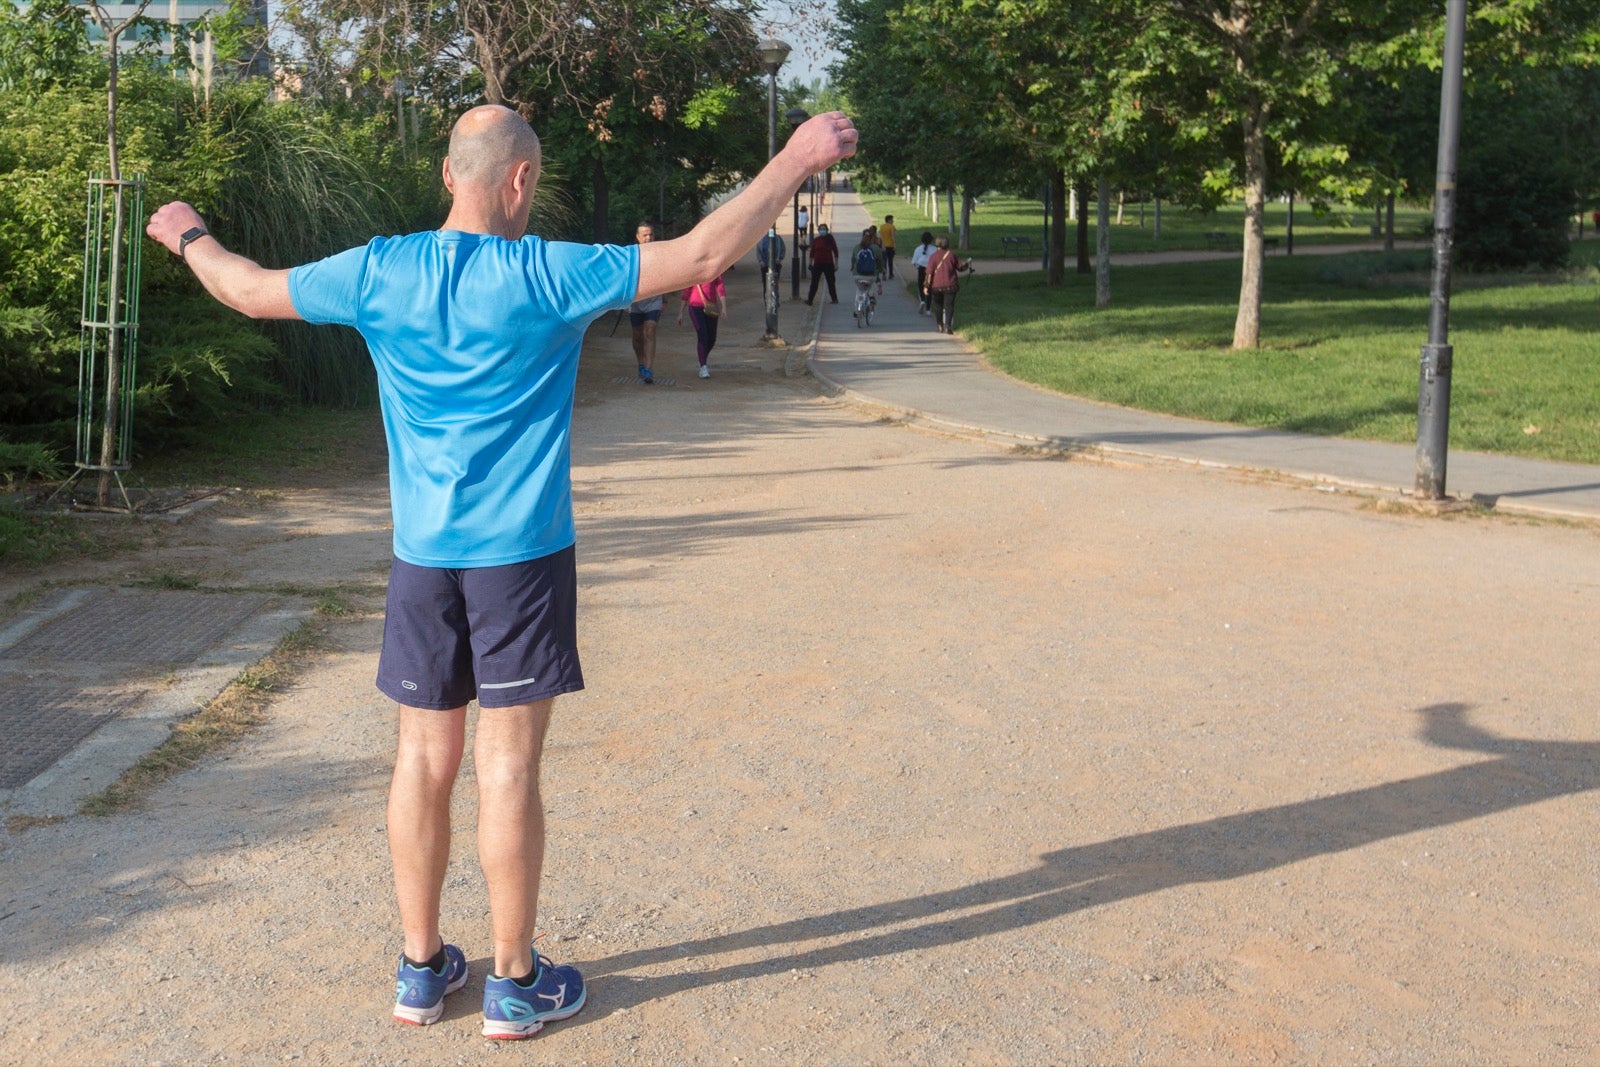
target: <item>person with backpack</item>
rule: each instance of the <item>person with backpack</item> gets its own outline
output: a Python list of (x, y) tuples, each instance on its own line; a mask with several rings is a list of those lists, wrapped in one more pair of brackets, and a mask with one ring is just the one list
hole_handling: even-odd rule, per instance
[(851, 259), (851, 275), (858, 280), (863, 278), (875, 282), (881, 269), (881, 262), (876, 245), (875, 235), (869, 230), (863, 230), (859, 244), (853, 249)]
[(870, 295), (876, 286), (881, 266), (876, 246), (876, 235), (870, 228), (863, 231), (859, 242), (851, 253), (851, 274), (858, 290), (865, 289)]
[(839, 246), (825, 223), (818, 226), (818, 234), (811, 244), (810, 251), (811, 279), (806, 304), (812, 306), (820, 283), (825, 278), (831, 303), (837, 304), (836, 275), (839, 257)]
[(952, 333), (955, 300), (958, 289), (957, 275), (963, 271), (972, 271), (972, 264), (970, 259), (963, 265), (956, 254), (949, 249), (949, 237), (941, 234), (935, 241), (935, 249), (929, 257), (926, 273), (927, 294), (931, 304), (938, 333)]

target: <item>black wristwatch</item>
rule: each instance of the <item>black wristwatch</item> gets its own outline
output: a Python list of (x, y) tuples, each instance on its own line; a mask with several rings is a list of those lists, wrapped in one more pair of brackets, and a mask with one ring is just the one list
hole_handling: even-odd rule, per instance
[(189, 244), (196, 240), (209, 235), (209, 231), (199, 225), (186, 231), (181, 235), (178, 253), (186, 262), (186, 250)]

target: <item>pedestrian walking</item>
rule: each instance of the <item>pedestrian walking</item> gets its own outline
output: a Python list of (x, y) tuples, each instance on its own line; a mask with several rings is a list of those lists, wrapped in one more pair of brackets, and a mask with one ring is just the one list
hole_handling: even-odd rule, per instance
[(722, 275), (718, 274), (709, 281), (695, 284), (681, 291), (677, 323), (682, 326), (685, 311), (689, 314), (697, 339), (698, 378), (709, 379), (708, 358), (717, 341), (718, 324), (726, 309), (726, 290)]
[(955, 302), (959, 286), (958, 274), (972, 269), (972, 261), (962, 264), (957, 255), (949, 249), (949, 237), (941, 234), (935, 241), (935, 249), (930, 256), (927, 267), (927, 290), (938, 333), (952, 333)]
[(756, 247), (757, 262), (760, 272), (763, 294), (768, 293), (768, 269), (775, 271), (777, 276), (773, 284), (780, 282), (783, 262), (786, 251), (786, 243), (782, 237), (776, 233), (774, 229), (763, 235)]
[(837, 304), (836, 274), (839, 256), (839, 248), (827, 225), (819, 224), (816, 238), (812, 242), (810, 250), (811, 278), (806, 303), (811, 306), (815, 299), (820, 282), (825, 280), (831, 304)]
[(252, 317), (346, 324), (361, 331), (377, 369), (390, 466), (395, 551), (376, 686), (398, 704), (398, 743), (386, 818), (403, 938), (393, 1015), (404, 1023), (429, 1024), (442, 1018), (444, 997), (468, 983), (467, 955), (440, 935), (441, 896), (450, 857), (451, 795), (464, 752), (467, 704), (479, 703), (474, 757), (479, 800), (477, 842), (488, 893), (493, 971), (484, 984), (483, 1033), (490, 1038), (523, 1038), (582, 1009), (588, 991), (577, 968), (557, 965), (532, 949), (544, 855), (544, 819), (538, 771), (555, 696), (583, 688), (577, 645), (570, 437), (578, 357), (586, 328), (601, 314), (717, 276), (752, 245), (806, 177), (854, 153), (858, 135), (845, 115), (830, 112), (805, 122), (748, 187), (681, 238), (616, 247), (553, 242), (525, 233), (542, 160), (537, 136), (515, 111), (491, 104), (465, 112), (453, 128), (441, 176), (453, 200), (442, 229), (384, 238), (291, 270), (270, 270), (224, 248), (190, 204), (170, 202), (152, 214), (146, 233), (181, 258), (215, 299)]
[(912, 263), (917, 272), (916, 286), (919, 302), (919, 314), (929, 314), (929, 304), (926, 287), (926, 270), (928, 260), (935, 248), (933, 234), (925, 230), (921, 236), (921, 242), (912, 253)]
[[(663, 307), (664, 299), (660, 294), (629, 304), (629, 318), (632, 334), (632, 344), (638, 367), (638, 377), (643, 384), (653, 384), (653, 363), (655, 355), (657, 329)], [(654, 228), (650, 222), (641, 222), (636, 228), (636, 243), (643, 245), (654, 240)]]
[(884, 260), (883, 269), (886, 276), (891, 279), (895, 277), (894, 265), (896, 248), (896, 228), (893, 214), (888, 214), (879, 228), (878, 233)]

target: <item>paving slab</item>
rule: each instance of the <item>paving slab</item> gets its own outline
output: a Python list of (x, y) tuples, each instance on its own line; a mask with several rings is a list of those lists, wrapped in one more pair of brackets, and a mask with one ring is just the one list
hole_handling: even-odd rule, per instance
[(171, 725), (210, 701), (245, 666), (260, 659), (307, 611), (304, 605), (284, 603), (260, 593), (76, 588), (56, 591), (0, 628), (0, 682), (9, 698), (0, 708), (0, 733), (7, 741), (0, 753), (0, 810), (29, 814), (62, 814), (75, 809), (82, 797), (104, 788), (142, 755), (166, 737)]

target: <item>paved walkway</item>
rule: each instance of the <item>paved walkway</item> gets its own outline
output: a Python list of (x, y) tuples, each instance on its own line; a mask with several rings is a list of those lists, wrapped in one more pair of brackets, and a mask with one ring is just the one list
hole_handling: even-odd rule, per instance
[[(822, 304), (811, 366), (817, 377), (857, 399), (940, 426), (1056, 448), (1083, 449), (1241, 469), (1272, 471), (1333, 485), (1387, 493), (1410, 493), (1416, 476), (1415, 446), (1320, 437), (1154, 414), (1065, 396), (1024, 384), (990, 370), (960, 338), (936, 334), (929, 318), (917, 315), (915, 302), (897, 286), (887, 288), (872, 327), (856, 329), (845, 292), (839, 305)], [(1447, 456), (1446, 487), (1452, 498), (1475, 500), (1504, 510), (1587, 519), (1600, 518), (1600, 467), (1454, 451)], [(871, 222), (855, 193), (836, 193), (830, 198), (834, 229), (847, 256), (851, 237)], [(1419, 323), (1419, 346), (1426, 324)], [(1121, 263), (1139, 260), (1130, 254)]]

